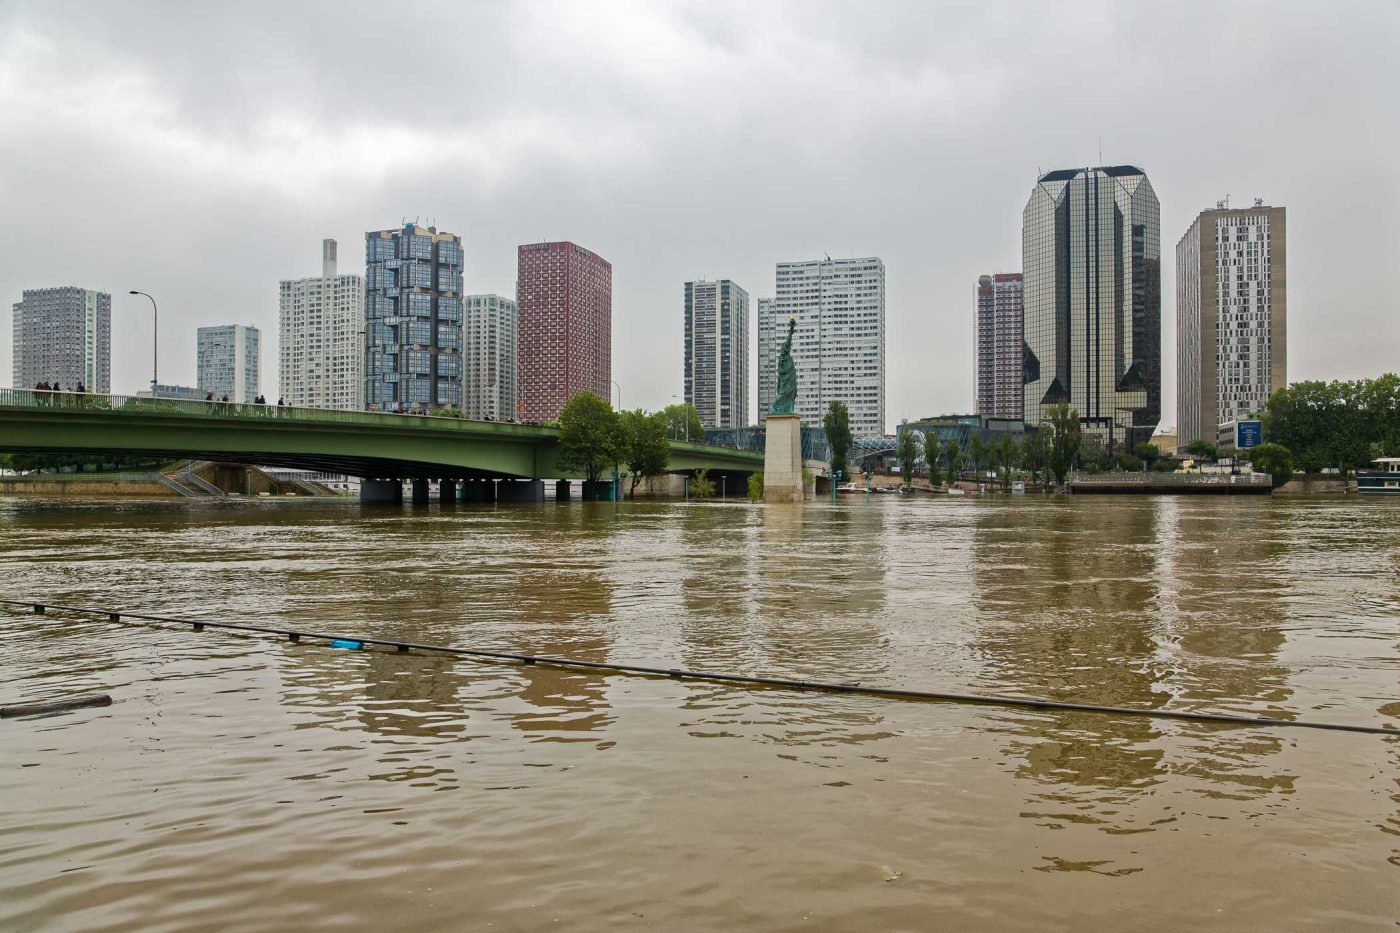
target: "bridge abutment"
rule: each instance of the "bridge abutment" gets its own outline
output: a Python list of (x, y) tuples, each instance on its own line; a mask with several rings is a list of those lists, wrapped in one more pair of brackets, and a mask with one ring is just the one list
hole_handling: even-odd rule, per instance
[(505, 503), (531, 503), (544, 501), (544, 485), (542, 480), (502, 480), (497, 486), (497, 495), (500, 502)]
[(398, 480), (362, 479), (360, 486), (360, 500), (362, 504), (401, 504), (403, 500), (403, 493), (402, 482)]

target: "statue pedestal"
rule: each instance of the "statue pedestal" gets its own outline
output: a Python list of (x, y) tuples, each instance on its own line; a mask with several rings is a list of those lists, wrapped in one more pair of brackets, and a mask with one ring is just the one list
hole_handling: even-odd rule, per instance
[(804, 499), (805, 487), (802, 470), (801, 437), (801, 419), (797, 414), (769, 414), (766, 419), (766, 432), (763, 501), (770, 503), (801, 503)]

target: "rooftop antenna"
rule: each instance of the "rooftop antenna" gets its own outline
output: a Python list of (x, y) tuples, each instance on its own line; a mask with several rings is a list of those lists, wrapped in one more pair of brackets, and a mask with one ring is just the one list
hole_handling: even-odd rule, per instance
[(1101, 168), (1103, 166), (1102, 145), (1102, 138), (1101, 135), (1098, 139), (1098, 157), (1099, 159), (1098, 164)]
[(1254, 207), (1259, 208), (1263, 207), (1263, 199), (1258, 197), (1254, 198)]

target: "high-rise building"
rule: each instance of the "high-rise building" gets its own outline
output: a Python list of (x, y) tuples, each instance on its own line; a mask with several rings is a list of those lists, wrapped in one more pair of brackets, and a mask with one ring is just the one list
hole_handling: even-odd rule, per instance
[(1229, 209), (1223, 206), (1201, 212), (1177, 245), (1177, 344), (1178, 348), (1177, 443), (1183, 445), (1202, 439), (1214, 443), (1219, 425), (1263, 410), (1273, 392), (1286, 386), (1286, 208), (1265, 206), (1257, 199), (1253, 207)]
[(465, 296), (464, 410), (468, 419), (509, 421), (518, 419), (516, 383), (517, 377), (517, 305), (515, 300), (493, 294)]
[(729, 279), (714, 281), (695, 281), (684, 283), (684, 400), (696, 407), (701, 423), (708, 428), (734, 428), (748, 426), (748, 339), (749, 297), (746, 291)]
[(977, 289), (975, 379), (975, 409), (977, 414), (988, 417), (1021, 418), (1023, 410), (1024, 356), (1024, 295), (1022, 275), (1017, 272), (980, 276)]
[(761, 425), (765, 422), (776, 393), (777, 379), (776, 364), (785, 329), (780, 336), (776, 318), (776, 305), (773, 299), (759, 298), (757, 304), (757, 423)]
[(611, 319), (612, 265), (600, 256), (570, 242), (547, 242), (523, 245), (518, 247), (518, 274), (517, 287), (519, 334), (518, 346), (519, 402), (525, 422), (554, 420), (573, 394), (588, 390), (605, 399), (611, 398)]
[(1024, 418), (1033, 425), (1047, 421), (1050, 408), (1063, 401), (1078, 412), (1086, 439), (1111, 451), (1149, 440), (1160, 418), (1160, 229), (1158, 200), (1146, 176), (1140, 168), (1123, 165), (1053, 171), (1040, 176), (1023, 212), (1023, 252), (1025, 353)]
[[(884, 264), (879, 258), (865, 258), (779, 263), (776, 270), (776, 299), (760, 316), (759, 371), (776, 373), (777, 357), (786, 336), (789, 317), (797, 320), (792, 356), (797, 372), (796, 410), (805, 426), (819, 427), (830, 401), (841, 401), (848, 407), (851, 430), (855, 436), (881, 436), (885, 433), (884, 392), (884, 331), (885, 285)], [(762, 339), (765, 329), (771, 327), (768, 340)], [(769, 394), (762, 415), (773, 399)]]
[(102, 393), (110, 392), (111, 294), (74, 287), (58, 287), (22, 291), (22, 301), (13, 304), (13, 375), (15, 388), (31, 389), (40, 382), (57, 383), (64, 389), (72, 390), (81, 383), (88, 391)]
[(411, 223), (397, 229), (366, 233), (365, 301), (367, 370), (366, 407), (380, 411), (421, 411), (441, 407), (460, 407), (463, 403), (462, 387), (463, 255), (460, 236)]
[(256, 327), (240, 325), (223, 325), (197, 328), (197, 384), (220, 400), (226, 395), (231, 402), (251, 403), (260, 392), (260, 333)]
[(365, 344), (364, 339), (364, 278), (359, 275), (337, 273), (337, 241), (325, 238), (322, 245), (322, 275), (279, 282), (279, 314), (280, 326), (279, 369), (281, 398), (290, 406), (350, 410), (363, 409)]

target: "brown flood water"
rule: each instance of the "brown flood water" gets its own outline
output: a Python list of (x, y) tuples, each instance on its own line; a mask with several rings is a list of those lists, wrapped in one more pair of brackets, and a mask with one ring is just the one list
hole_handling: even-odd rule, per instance
[[(0, 930), (33, 930), (1155, 930), (1395, 930), (1400, 917), (1400, 742), (1387, 737), (888, 701), (488, 664), (0, 611), (0, 701), (110, 691), (113, 707), (0, 724)], [(451, 644), (825, 680), (1394, 725), (1400, 722), (1400, 502), (1109, 497), (919, 500), (880, 497), (789, 509), (725, 502), (362, 511), (356, 503), (85, 504), (0, 500), (0, 595)]]

